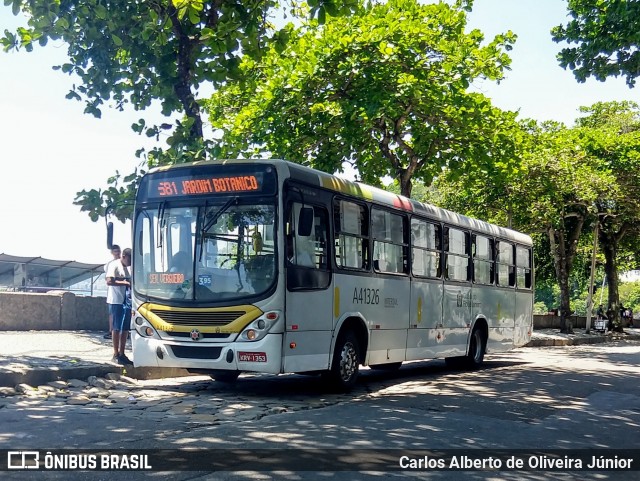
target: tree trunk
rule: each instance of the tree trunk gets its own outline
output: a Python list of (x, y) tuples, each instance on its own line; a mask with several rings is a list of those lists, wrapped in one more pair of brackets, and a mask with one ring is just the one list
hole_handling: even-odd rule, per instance
[(608, 286), (608, 302), (607, 315), (613, 330), (619, 332), (623, 331), (622, 321), (620, 317), (619, 290), (618, 270), (616, 258), (617, 252), (617, 244), (618, 238), (617, 234), (612, 234), (605, 231), (601, 231), (600, 236), (602, 247), (605, 257), (605, 270)]
[(177, 78), (174, 84), (174, 92), (181, 104), (187, 117), (193, 120), (189, 133), (190, 138), (194, 140), (199, 139), (203, 139), (203, 125), (200, 107), (191, 89), (192, 79), (192, 72), (195, 67), (193, 63), (193, 52), (197, 44), (196, 40), (190, 37), (184, 29), (176, 7), (171, 3), (169, 3), (168, 12), (178, 43), (176, 62), (177, 68)]
[(572, 325), (570, 317), (571, 313), (570, 304), (569, 273), (570, 264), (568, 261), (565, 236), (562, 229), (555, 229), (551, 227), (548, 230), (548, 234), (554, 259), (554, 265), (556, 273), (556, 277), (560, 288), (560, 302), (559, 311), (561, 327), (560, 331), (563, 333), (573, 333)]
[(409, 198), (411, 197), (412, 189), (412, 184), (411, 177), (406, 175), (400, 175), (399, 179), (401, 194), (402, 195)]

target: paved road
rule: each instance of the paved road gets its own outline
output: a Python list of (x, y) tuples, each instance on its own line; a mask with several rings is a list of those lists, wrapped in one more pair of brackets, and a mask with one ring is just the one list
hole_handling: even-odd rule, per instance
[[(386, 450), (435, 450), (457, 448), (463, 453), (478, 449), (511, 448), (529, 450), (562, 448), (640, 449), (640, 383), (640, 341), (621, 341), (616, 343), (552, 348), (525, 348), (506, 354), (488, 357), (485, 369), (475, 372), (450, 371), (439, 361), (408, 364), (395, 374), (365, 371), (356, 390), (349, 395), (327, 394), (316, 377), (292, 376), (248, 376), (231, 387), (200, 377), (142, 381), (96, 378), (48, 384), (35, 390), (23, 385), (21, 393), (0, 398), (0, 449), (173, 449), (190, 447), (224, 449), (279, 449), (282, 456), (295, 453), (290, 449), (326, 448)], [(639, 473), (567, 471), (562, 473), (491, 471), (367, 472), (254, 472), (250, 462), (233, 472), (172, 472), (164, 479), (269, 480), (327, 479), (332, 480), (377, 479), (384, 477), (417, 477), (427, 479), (637, 479)], [(99, 472), (88, 473), (48, 472), (46, 479), (153, 479), (159, 474)], [(0, 473), (1, 479), (43, 479), (42, 473), (9, 473)], [(322, 465), (323, 459), (309, 459), (309, 466)]]

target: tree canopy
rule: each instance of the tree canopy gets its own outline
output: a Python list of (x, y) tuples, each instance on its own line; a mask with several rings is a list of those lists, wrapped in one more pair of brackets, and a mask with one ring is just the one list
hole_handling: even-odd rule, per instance
[(605, 255), (605, 270), (608, 283), (608, 304), (617, 327), (621, 329), (618, 317), (619, 295), (619, 268), (621, 247), (625, 245), (625, 238), (632, 236), (636, 239), (640, 231), (640, 207), (637, 196), (640, 191), (640, 109), (635, 102), (599, 102), (590, 107), (580, 109), (586, 116), (578, 119), (577, 124), (591, 133), (587, 142), (583, 142), (583, 147), (590, 155), (597, 156), (604, 164), (607, 170), (614, 176), (616, 188), (603, 193), (595, 202), (598, 218), (600, 249)]
[[(203, 124), (198, 92), (202, 85), (216, 85), (239, 76), (240, 57), (259, 58), (272, 42), (282, 47), (287, 42), (287, 30), (275, 28), (269, 20), (277, 7), (296, 15), (305, 4), (293, 0), (289, 3), (276, 0), (161, 0), (144, 1), (118, 0), (4, 0), (5, 5), (10, 5), (14, 14), (25, 13), (28, 26), (18, 28), (16, 32), (5, 31), (0, 40), (4, 50), (21, 49), (30, 51), (51, 41), (63, 41), (67, 48), (68, 62), (53, 67), (80, 79), (66, 97), (85, 102), (85, 112), (100, 117), (102, 108), (108, 105), (120, 109), (129, 104), (136, 110), (143, 110), (156, 100), (161, 104), (162, 114), (178, 116), (178, 121), (149, 126), (143, 118), (131, 128), (150, 137), (158, 136), (160, 131), (170, 131), (169, 150), (157, 148), (146, 154), (148, 164), (153, 165), (202, 159), (205, 155), (207, 144), (203, 134)], [(103, 204), (130, 196), (135, 188), (137, 175), (122, 177), (117, 175), (110, 179), (112, 186), (105, 191), (95, 190), (79, 192), (78, 202), (95, 220), (103, 211)], [(327, 16), (347, 13), (357, 8), (359, 0), (308, 0), (309, 11), (323, 20)]]
[(562, 67), (572, 69), (578, 82), (585, 82), (590, 76), (602, 81), (611, 76), (624, 76), (628, 85), (632, 88), (640, 71), (640, 52), (638, 48), (640, 41), (640, 27), (638, 21), (640, 17), (640, 2), (632, 0), (568, 0), (569, 15), (573, 18), (565, 25), (556, 26), (552, 30), (553, 40), (557, 42), (565, 41), (577, 45), (563, 48), (557, 56)]
[(290, 41), (284, 49), (276, 44), (260, 59), (246, 57), (240, 65), (244, 82), (228, 83), (214, 94), (208, 106), (213, 127), (224, 134), (215, 150), (215, 156), (270, 155), (285, 158), (330, 172), (341, 171), (345, 162), (353, 164), (363, 181), (376, 184), (386, 175), (398, 179), (403, 194), (410, 195), (412, 178), (428, 183), (445, 166), (458, 171), (487, 164), (512, 162), (515, 146), (512, 131), (515, 114), (499, 111), (484, 95), (469, 92), (468, 87), (476, 79), (500, 80), (511, 62), (507, 53), (516, 37), (509, 31), (486, 43), (480, 30), (465, 31), (467, 2), (422, 4), (415, 0), (391, 0), (383, 4), (375, 4), (349, 17), (327, 19), (326, 25), (310, 24), (290, 32)]

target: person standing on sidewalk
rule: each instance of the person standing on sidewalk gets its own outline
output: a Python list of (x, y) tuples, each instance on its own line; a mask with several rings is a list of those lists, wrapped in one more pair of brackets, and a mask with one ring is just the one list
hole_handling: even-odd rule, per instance
[[(105, 274), (105, 279), (110, 265), (115, 262), (120, 260), (121, 254), (121, 250), (119, 246), (114, 244), (111, 248), (111, 252), (113, 259), (105, 264), (104, 268)], [(109, 329), (107, 333), (102, 337), (105, 339), (112, 339), (113, 323), (113, 318), (111, 314), (111, 310), (109, 307)], [(111, 291), (116, 287), (107, 284), (107, 300), (108, 308), (115, 294)]]
[(122, 257), (118, 260), (109, 264), (109, 269), (106, 275), (107, 285), (114, 287), (113, 292), (113, 297), (108, 300), (109, 308), (113, 321), (112, 339), (114, 352), (112, 361), (120, 365), (133, 365), (132, 361), (124, 354), (127, 338), (129, 333), (131, 312), (129, 300), (128, 309), (125, 308), (127, 289), (131, 287), (131, 277), (129, 268), (131, 265), (131, 249), (127, 248), (122, 253)]

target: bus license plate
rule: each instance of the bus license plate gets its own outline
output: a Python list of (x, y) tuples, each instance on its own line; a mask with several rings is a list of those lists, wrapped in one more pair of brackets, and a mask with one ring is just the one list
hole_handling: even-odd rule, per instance
[(267, 356), (265, 352), (238, 352), (238, 360), (242, 362), (267, 362)]

